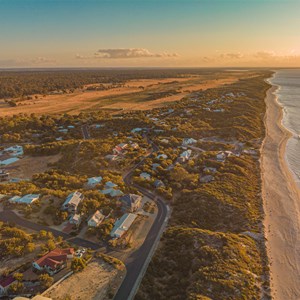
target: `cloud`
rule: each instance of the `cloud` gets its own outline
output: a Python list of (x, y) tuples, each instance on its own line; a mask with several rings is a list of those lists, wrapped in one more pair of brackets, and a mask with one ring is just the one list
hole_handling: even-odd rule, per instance
[(148, 50), (149, 49), (141, 48), (115, 48), (113, 49), (100, 49), (92, 56), (83, 56), (79, 54), (75, 55), (77, 59), (123, 59), (144, 58), (174, 58), (180, 56), (176, 53), (170, 53), (166, 52), (160, 53), (153, 53)]
[(220, 57), (226, 59), (240, 59), (244, 57), (244, 55), (239, 52), (235, 53), (224, 53), (220, 54)]
[(280, 56), (276, 56), (274, 52), (264, 51), (258, 51), (260, 52), (256, 52), (254, 55), (255, 58), (266, 60), (264, 59), (272, 59), (277, 57), (281, 57)]

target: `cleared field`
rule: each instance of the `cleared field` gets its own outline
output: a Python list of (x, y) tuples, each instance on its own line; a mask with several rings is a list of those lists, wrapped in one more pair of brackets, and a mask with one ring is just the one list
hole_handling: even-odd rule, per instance
[(81, 272), (75, 273), (48, 292), (45, 296), (50, 297), (54, 300), (68, 299), (77, 300), (89, 299), (94, 300), (108, 299), (108, 293), (115, 293), (116, 290), (124, 277), (125, 271), (122, 271), (115, 269), (107, 263), (101, 262), (98, 260), (94, 260)]
[(178, 101), (193, 91), (202, 90), (213, 88), (226, 84), (230, 84), (242, 78), (253, 76), (253, 72), (221, 72), (213, 75), (207, 75), (189, 76), (182, 78), (150, 79), (136, 80), (129, 81), (123, 86), (101, 91), (96, 91), (78, 90), (73, 93), (57, 95), (34, 95), (32, 100), (17, 101), (18, 105), (14, 107), (9, 106), (4, 100), (0, 100), (0, 116), (12, 115), (21, 113), (52, 114), (66, 113), (75, 114), (84, 111), (90, 111), (102, 109), (114, 112), (120, 110), (144, 110), (162, 106), (164, 103)]
[(27, 156), (12, 164), (8, 167), (6, 168), (9, 172), (11, 177), (19, 178), (24, 179), (31, 179), (33, 174), (45, 172), (46, 170), (50, 168), (48, 165), (49, 164), (57, 162), (61, 157), (60, 153), (57, 155), (47, 156), (37, 157), (33, 157)]

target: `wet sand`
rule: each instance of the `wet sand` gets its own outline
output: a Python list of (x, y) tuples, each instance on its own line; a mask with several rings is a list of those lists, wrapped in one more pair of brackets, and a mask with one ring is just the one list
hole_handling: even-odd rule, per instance
[(262, 148), (261, 162), (262, 176), (262, 191), (264, 202), (265, 219), (264, 220), (266, 243), (270, 266), (271, 286), (272, 298), (278, 300), (293, 300), (300, 299), (300, 228), (299, 215), (300, 192), (292, 174), (288, 167), (285, 154), (287, 141), (291, 134), (282, 126), (281, 122), (283, 114), (281, 106), (277, 103), (277, 96), (274, 94), (277, 88), (274, 86), (268, 90), (265, 101), (267, 106), (265, 118), (266, 136)]

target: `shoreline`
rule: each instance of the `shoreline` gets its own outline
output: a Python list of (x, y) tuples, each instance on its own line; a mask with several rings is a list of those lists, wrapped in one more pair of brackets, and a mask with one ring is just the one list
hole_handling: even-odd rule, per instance
[(266, 130), (264, 140), (261, 149), (261, 162), (262, 190), (264, 214), (264, 233), (266, 240), (266, 249), (269, 261), (270, 273), (270, 283), (272, 299), (279, 300), (293, 300), (300, 299), (300, 256), (297, 250), (300, 249), (300, 226), (299, 222), (300, 210), (300, 192), (298, 186), (286, 160), (286, 148), (287, 142), (292, 135), (282, 124), (283, 112), (283, 108), (278, 102), (276, 92), (280, 87), (273, 85), (268, 90), (265, 97), (266, 109), (264, 120)]

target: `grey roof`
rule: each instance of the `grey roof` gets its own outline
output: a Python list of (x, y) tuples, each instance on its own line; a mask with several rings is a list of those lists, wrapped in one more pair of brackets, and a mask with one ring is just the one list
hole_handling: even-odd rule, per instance
[(120, 201), (124, 202), (127, 205), (131, 207), (132, 204), (134, 204), (142, 199), (142, 197), (138, 195), (134, 194), (127, 194), (123, 196), (120, 199)]

